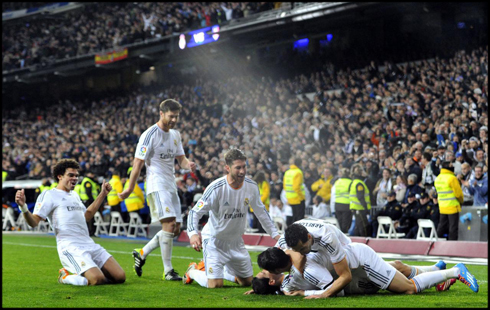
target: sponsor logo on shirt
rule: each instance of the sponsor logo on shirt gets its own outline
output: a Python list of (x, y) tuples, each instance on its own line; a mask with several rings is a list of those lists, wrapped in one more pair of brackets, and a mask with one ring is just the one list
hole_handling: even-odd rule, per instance
[(200, 209), (204, 206), (204, 202), (203, 201), (199, 201), (197, 205), (197, 208)]
[(170, 159), (175, 158), (174, 150), (172, 149), (168, 149), (167, 152), (167, 154), (162, 153), (161, 155), (160, 153), (160, 158), (163, 159)]
[(67, 206), (67, 211), (85, 211), (85, 207), (77, 206)]
[(233, 209), (231, 213), (226, 213), (224, 214), (224, 218), (225, 220), (230, 219), (241, 218), (245, 217), (245, 213), (241, 213), (240, 210), (241, 209), (236, 208), (234, 209)]
[(43, 203), (39, 202), (37, 203), (36, 204), (34, 210), (34, 212), (38, 212), (40, 209), (42, 205), (42, 204)]

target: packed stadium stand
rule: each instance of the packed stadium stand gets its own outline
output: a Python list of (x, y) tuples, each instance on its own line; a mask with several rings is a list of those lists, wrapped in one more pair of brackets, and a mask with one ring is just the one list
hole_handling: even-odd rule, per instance
[[(436, 177), (443, 161), (452, 161), (462, 185), (466, 205), (487, 209), (469, 188), (475, 179), (474, 170), (479, 165), (487, 179), (488, 167), (488, 47), (485, 36), (470, 45), (441, 42), (441, 53), (432, 53), (422, 47), (398, 50), (393, 46), (389, 57), (381, 58), (376, 47), (347, 51), (339, 46), (333, 53), (328, 48), (302, 51), (296, 49), (260, 50), (254, 56), (263, 68), (277, 68), (276, 73), (258, 72), (244, 60), (237, 60), (234, 69), (209, 69), (217, 60), (194, 66), (192, 72), (176, 73), (174, 77), (131, 86), (126, 89), (114, 89), (84, 96), (66, 94), (48, 105), (31, 98), (30, 102), (2, 108), (2, 168), (6, 175), (5, 180), (39, 180), (50, 177), (53, 163), (63, 158), (73, 158), (81, 163), (82, 175), (88, 170), (95, 171), (98, 177), (108, 180), (115, 169), (124, 177), (133, 161), (137, 141), (142, 132), (157, 120), (157, 106), (163, 99), (174, 98), (183, 104), (179, 126), (186, 155), (199, 166), (197, 175), (186, 173), (176, 163), (176, 177), (184, 210), (193, 204), (193, 195), (201, 193), (211, 181), (223, 175), (223, 153), (231, 147), (241, 148), (248, 156), (248, 176), (253, 177), (260, 171), (265, 171), (271, 188), (271, 198), (281, 199), (282, 179), (292, 157), (301, 157), (306, 186), (313, 198), (312, 184), (324, 177), (325, 168), (330, 168), (335, 180), (339, 170), (361, 163), (373, 206), (372, 221), (387, 201), (386, 195), (393, 190), (399, 203), (406, 203), (408, 194), (414, 186), (406, 181), (412, 173), (417, 175), (417, 182), (424, 193), (430, 194), (434, 180), (427, 180), (427, 166), (435, 167), (432, 176)], [(64, 19), (33, 19), (28, 21), (4, 23), (2, 30), (3, 72), (36, 65), (47, 66), (57, 60), (91, 54), (112, 48), (214, 25), (280, 8), (282, 3), (94, 3), (64, 14)], [(384, 169), (390, 170), (389, 189), (380, 191)], [(189, 197), (185, 179), (193, 177), (198, 184)], [(4, 196), (4, 204), (13, 204), (10, 194)], [(3, 5), (3, 11), (20, 8)], [(414, 42), (406, 38), (403, 48)]]

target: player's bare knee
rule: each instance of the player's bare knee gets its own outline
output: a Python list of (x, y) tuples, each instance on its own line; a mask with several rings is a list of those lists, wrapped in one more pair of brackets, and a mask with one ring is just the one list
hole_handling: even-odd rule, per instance
[(208, 283), (208, 288), (221, 288), (223, 287), (223, 283)]
[(99, 274), (101, 275), (95, 275), (87, 278), (88, 284), (89, 285), (101, 285), (106, 283), (107, 281), (107, 280), (103, 274)]

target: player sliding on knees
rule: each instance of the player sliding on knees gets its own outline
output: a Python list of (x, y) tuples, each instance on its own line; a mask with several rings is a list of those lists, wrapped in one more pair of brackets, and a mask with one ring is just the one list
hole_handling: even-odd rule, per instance
[(19, 206), (24, 217), (29, 226), (34, 227), (47, 218), (55, 233), (59, 257), (63, 267), (59, 271), (58, 283), (82, 286), (87, 285), (114, 284), (124, 283), (126, 278), (124, 271), (118, 263), (104, 248), (97, 244), (90, 238), (87, 224), (94, 216), (112, 188), (110, 184), (104, 182), (101, 187), (101, 192), (87, 209), (74, 189), (79, 176), (79, 163), (72, 159), (62, 159), (53, 167), (53, 176), (58, 182), (57, 188), (42, 192), (37, 199), (33, 214), (28, 210), (24, 190), (16, 191), (15, 201)]

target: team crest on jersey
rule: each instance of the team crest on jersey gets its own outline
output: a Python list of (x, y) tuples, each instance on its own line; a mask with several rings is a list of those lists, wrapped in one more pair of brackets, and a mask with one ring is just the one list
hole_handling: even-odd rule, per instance
[(168, 207), (167, 206), (165, 210), (168, 214), (170, 211)]
[(249, 206), (250, 205), (249, 200), (248, 198), (245, 198), (244, 203), (245, 206)]
[(84, 267), (86, 265), (84, 261), (81, 262), (81, 267)]
[(211, 275), (213, 272), (213, 270), (211, 266), (208, 270), (208, 271)]
[(41, 208), (42, 204), (43, 203), (40, 202), (36, 203), (34, 210), (34, 212), (36, 212)]
[(200, 209), (204, 206), (204, 202), (203, 201), (199, 201), (197, 205), (197, 208)]
[(174, 145), (177, 146), (177, 140), (174, 139), (173, 142), (174, 140)]

